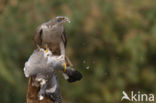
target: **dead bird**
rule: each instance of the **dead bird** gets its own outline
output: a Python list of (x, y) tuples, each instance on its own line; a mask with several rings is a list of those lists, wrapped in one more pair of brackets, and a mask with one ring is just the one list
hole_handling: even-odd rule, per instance
[[(38, 49), (36, 49), (25, 64), (24, 71), (26, 77), (34, 76), (35, 77), (35, 81), (34, 85), (38, 83), (40, 87), (40, 90), (38, 94), (39, 99), (42, 100), (44, 97), (45, 96), (49, 97), (55, 103), (62, 103), (62, 97), (61, 95), (59, 86), (56, 73), (57, 69), (59, 71), (65, 72), (66, 78), (67, 80), (71, 80), (71, 81), (73, 80), (68, 78), (71, 78), (73, 75), (78, 75), (79, 77), (75, 79), (80, 80), (82, 77), (81, 73), (75, 70), (68, 67), (66, 69), (64, 66), (64, 58), (63, 60), (62, 56), (56, 56), (52, 55), (52, 53), (49, 49), (48, 51), (41, 48)], [(77, 76), (73, 76), (75, 77)]]

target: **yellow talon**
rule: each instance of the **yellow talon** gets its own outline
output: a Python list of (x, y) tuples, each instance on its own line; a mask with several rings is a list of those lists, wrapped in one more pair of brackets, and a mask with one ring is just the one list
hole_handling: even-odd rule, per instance
[(45, 51), (47, 53), (49, 50), (47, 47)]
[(46, 43), (45, 48), (46, 48), (45, 52), (47, 53), (49, 51), (48, 46)]
[(66, 72), (67, 68), (66, 63), (63, 63), (64, 68), (64, 72)]

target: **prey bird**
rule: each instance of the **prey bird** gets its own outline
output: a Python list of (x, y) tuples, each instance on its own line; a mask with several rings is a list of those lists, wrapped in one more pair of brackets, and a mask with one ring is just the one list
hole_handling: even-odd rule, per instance
[[(60, 93), (60, 89), (57, 78), (56, 71), (65, 71), (69, 76), (71, 72), (75, 72), (81, 75), (78, 71), (75, 70), (68, 67), (69, 68), (64, 68), (63, 63), (64, 65), (64, 61), (62, 57), (60, 56), (55, 56), (50, 52), (52, 51), (47, 51), (41, 48), (36, 50), (35, 50), (29, 58), (27, 62), (25, 63), (24, 72), (26, 77), (34, 77), (33, 85), (35, 86), (39, 86), (40, 88), (38, 95), (39, 100), (45, 99), (44, 98), (45, 96), (49, 97), (55, 103), (62, 103), (62, 97)], [(81, 77), (82, 79), (82, 76)]]

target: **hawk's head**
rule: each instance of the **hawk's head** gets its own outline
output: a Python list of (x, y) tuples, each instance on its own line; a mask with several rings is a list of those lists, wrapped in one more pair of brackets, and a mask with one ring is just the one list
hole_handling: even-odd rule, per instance
[(45, 26), (47, 26), (49, 28), (53, 28), (57, 26), (63, 26), (63, 24), (67, 22), (70, 23), (70, 19), (65, 16), (57, 16), (57, 17), (53, 19), (46, 23), (45, 22)]
[(46, 33), (50, 32), (51, 34), (51, 31), (62, 31), (63, 30), (62, 27), (63, 29), (63, 24), (67, 22), (70, 23), (70, 19), (68, 17), (64, 16), (57, 16), (57, 17), (47, 22), (42, 24), (39, 28), (39, 33), (42, 34), (44, 30)]
[(66, 22), (70, 23), (70, 19), (65, 16), (57, 16), (55, 19), (57, 20), (55, 22), (59, 24), (62, 24)]

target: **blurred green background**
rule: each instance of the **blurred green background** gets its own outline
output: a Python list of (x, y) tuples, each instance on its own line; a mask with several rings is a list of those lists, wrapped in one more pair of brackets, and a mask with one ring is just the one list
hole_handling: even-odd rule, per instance
[(77, 70), (81, 71), (83, 75), (83, 80), (71, 84), (65, 81), (61, 75), (60, 78), (61, 92), (63, 96), (64, 103), (120, 103), (123, 90), (129, 93), (132, 91), (139, 91), (142, 93), (151, 93), (156, 94), (156, 0), (0, 0), (0, 103), (24, 103), (26, 102), (25, 98), (27, 89), (27, 85), (28, 79), (24, 77), (23, 70), (24, 64), (27, 60), (35, 48), (32, 39), (36, 27), (40, 24), (60, 15), (64, 15), (70, 18), (72, 22), (65, 25), (68, 37), (68, 43), (66, 51), (66, 54), (71, 60)]

